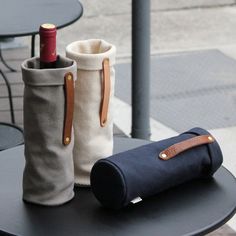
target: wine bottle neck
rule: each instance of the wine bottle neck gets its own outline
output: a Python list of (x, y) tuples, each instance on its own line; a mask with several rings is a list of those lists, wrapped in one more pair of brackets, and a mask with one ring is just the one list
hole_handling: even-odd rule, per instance
[(56, 43), (56, 27), (50, 24), (42, 24), (40, 28), (40, 61), (46, 63), (51, 63), (56, 61), (57, 60)]

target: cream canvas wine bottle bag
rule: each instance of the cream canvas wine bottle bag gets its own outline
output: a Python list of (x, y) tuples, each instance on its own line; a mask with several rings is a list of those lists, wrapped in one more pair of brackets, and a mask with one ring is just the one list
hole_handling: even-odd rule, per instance
[(93, 165), (98, 159), (110, 156), (113, 150), (113, 122), (112, 111), (114, 91), (115, 72), (113, 67), (115, 63), (115, 55), (116, 51), (115, 46), (112, 45), (103, 40), (96, 39), (87, 40), (74, 42), (67, 46), (66, 51), (66, 55), (77, 62), (77, 80), (75, 86), (75, 107), (74, 120), (75, 138), (74, 153), (75, 183), (81, 185), (90, 185), (90, 172)]
[(57, 205), (62, 204), (72, 199), (74, 195), (73, 189), (74, 183), (73, 154), (72, 156), (74, 139), (73, 135), (72, 126), (74, 98), (74, 79), (76, 79), (76, 62), (66, 58), (60, 57), (57, 62), (57, 68), (53, 69), (39, 69), (39, 58), (34, 58), (24, 61), (22, 65), (22, 74), (25, 85), (24, 94), (24, 125), (25, 147), (25, 158), (26, 162), (23, 177), (23, 200), (30, 202), (45, 205)]

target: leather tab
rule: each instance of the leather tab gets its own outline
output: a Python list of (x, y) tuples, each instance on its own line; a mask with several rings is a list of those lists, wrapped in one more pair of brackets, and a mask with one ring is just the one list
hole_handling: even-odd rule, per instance
[(186, 140), (175, 144), (162, 151), (159, 155), (159, 158), (163, 160), (168, 160), (174, 157), (180, 153), (192, 148), (198, 146), (205, 144), (208, 144), (213, 142), (216, 140), (210, 135), (200, 135)]
[(74, 105), (74, 84), (73, 75), (71, 72), (67, 72), (64, 78), (65, 84), (65, 114), (64, 125), (63, 140), (63, 144), (66, 145), (70, 144), (71, 140), (72, 126), (73, 119)]
[(100, 109), (100, 126), (103, 127), (106, 125), (108, 114), (109, 103), (111, 86), (110, 77), (110, 70), (109, 59), (107, 58), (103, 60), (103, 72), (102, 89), (102, 97)]

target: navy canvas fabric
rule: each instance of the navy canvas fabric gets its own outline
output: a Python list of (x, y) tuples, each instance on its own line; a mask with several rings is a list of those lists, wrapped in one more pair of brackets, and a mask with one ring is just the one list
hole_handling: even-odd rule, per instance
[(161, 160), (158, 156), (161, 151), (174, 144), (196, 136), (209, 134), (209, 132), (200, 128), (194, 128), (175, 137), (152, 143), (102, 159), (95, 163), (91, 173), (91, 184), (92, 190), (96, 197), (101, 203), (103, 205), (110, 208), (118, 209), (127, 205), (136, 197), (146, 198), (167, 189), (193, 179), (200, 178), (204, 178), (212, 176), (222, 163), (223, 159), (221, 151), (217, 141), (210, 144), (201, 145), (187, 150), (179, 154), (175, 157), (167, 161)]

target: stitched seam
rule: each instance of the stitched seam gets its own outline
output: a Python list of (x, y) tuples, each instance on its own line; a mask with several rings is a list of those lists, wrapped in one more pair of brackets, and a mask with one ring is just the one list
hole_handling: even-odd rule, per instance
[(125, 178), (122, 171), (121, 170), (118, 166), (119, 165), (117, 165), (113, 162), (109, 160), (104, 160), (102, 161), (106, 162), (111, 165), (119, 172), (122, 177), (123, 183), (124, 183), (124, 187), (125, 189), (123, 198), (121, 202), (122, 202), (122, 207), (124, 203), (125, 203), (127, 199), (127, 184), (125, 180)]

